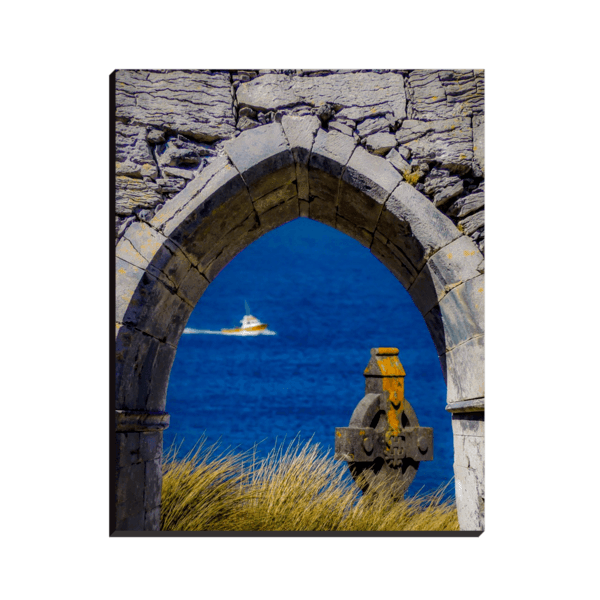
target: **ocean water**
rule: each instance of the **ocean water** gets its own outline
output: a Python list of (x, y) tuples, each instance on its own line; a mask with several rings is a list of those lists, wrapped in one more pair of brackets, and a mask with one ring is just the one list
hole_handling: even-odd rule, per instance
[[(364, 395), (364, 370), (370, 358), (371, 347), (397, 347), (406, 373), (404, 394), (415, 410), (421, 426), (434, 427), (434, 461), (422, 462), (409, 492), (432, 490), (452, 479), (453, 450), (450, 414), (445, 411), (446, 388), (437, 354), (423, 318), (402, 285), (367, 249), (343, 233), (308, 219), (298, 219), (263, 236), (235, 257), (211, 283), (192, 314), (179, 344), (168, 387), (167, 407), (172, 423), (164, 434), (164, 445), (181, 444), (180, 453), (188, 452), (203, 434), (211, 443), (219, 440), (223, 448), (249, 449), (258, 442), (257, 455), (264, 456), (278, 443), (299, 436), (302, 441), (311, 438), (333, 454), (335, 427), (347, 426), (354, 409)], [(238, 327), (248, 301), (252, 314), (268, 325), (269, 335), (235, 336), (218, 334), (222, 328)]]

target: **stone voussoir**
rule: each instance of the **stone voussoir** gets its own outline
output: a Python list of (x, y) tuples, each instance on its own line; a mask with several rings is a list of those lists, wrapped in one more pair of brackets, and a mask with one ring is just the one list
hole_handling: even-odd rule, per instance
[(377, 226), (377, 230), (406, 255), (415, 269), (421, 270), (429, 257), (442, 247), (446, 246), (461, 235), (449, 218), (438, 211), (427, 198), (408, 183), (401, 182), (390, 195), (386, 202)]
[(479, 336), (457, 346), (445, 354), (446, 359), (448, 392), (447, 399), (448, 404), (476, 398), (481, 398), (485, 396), (484, 357), (485, 353), (484, 336)]
[(165, 341), (175, 346), (193, 308), (191, 305), (151, 274), (118, 258), (116, 258), (116, 310), (115, 315), (118, 322), (130, 325), (156, 339)]
[(309, 195), (308, 163), (316, 135), (321, 123), (318, 118), (314, 116), (297, 117), (289, 116), (284, 116), (281, 123), (293, 155), (296, 166), (297, 192), (300, 200), (308, 201)]
[[(179, 287), (179, 282), (191, 267), (190, 261), (174, 243), (150, 226), (141, 222), (135, 222), (126, 230), (121, 241), (117, 247), (116, 256), (119, 256), (157, 276), (162, 281), (175, 289)], [(123, 255), (126, 250), (128, 252), (127, 257)]]
[(464, 282), (480, 275), (478, 268), (483, 258), (476, 245), (469, 237), (462, 235), (454, 228), (457, 234), (457, 239), (444, 246), (430, 258), (419, 274), (409, 291), (413, 300), (423, 315), (427, 314), (450, 290)]
[(454, 288), (443, 297), (439, 303), (445, 335), (446, 352), (470, 339), (484, 334), (484, 320), (485, 302), (484, 285), (485, 275), (480, 275), (465, 282)]

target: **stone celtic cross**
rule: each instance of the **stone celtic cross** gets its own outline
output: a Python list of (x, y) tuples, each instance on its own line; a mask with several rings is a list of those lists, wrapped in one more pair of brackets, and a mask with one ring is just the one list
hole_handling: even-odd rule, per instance
[(348, 427), (336, 428), (335, 437), (335, 459), (347, 461), (353, 477), (364, 491), (376, 484), (383, 483), (395, 497), (402, 498), (415, 476), (420, 462), (433, 460), (433, 429), (419, 426), (415, 412), (404, 396), (404, 369), (398, 358), (399, 351), (395, 348), (377, 348), (371, 350), (371, 358), (365, 370), (365, 396), (359, 403), (353, 413)]

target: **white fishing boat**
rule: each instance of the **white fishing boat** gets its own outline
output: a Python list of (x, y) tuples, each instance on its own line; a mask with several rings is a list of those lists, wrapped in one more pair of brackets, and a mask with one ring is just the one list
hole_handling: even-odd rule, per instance
[(221, 330), (222, 333), (231, 334), (248, 334), (257, 333), (266, 330), (269, 324), (265, 323), (261, 323), (259, 319), (250, 314), (250, 310), (247, 302), (245, 303), (246, 309), (246, 314), (241, 321), (241, 326), (236, 328), (226, 329)]

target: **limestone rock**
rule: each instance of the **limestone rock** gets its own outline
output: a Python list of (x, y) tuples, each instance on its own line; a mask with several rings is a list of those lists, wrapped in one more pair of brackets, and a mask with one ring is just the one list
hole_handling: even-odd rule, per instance
[(209, 142), (231, 136), (235, 130), (235, 120), (233, 110), (233, 93), (229, 73), (223, 72), (191, 71), (172, 71), (162, 72), (135, 70), (119, 70), (116, 74), (116, 93), (117, 119), (126, 120), (135, 125), (149, 125), (157, 129), (174, 131), (201, 141)]
[(357, 127), (357, 132), (360, 137), (364, 138), (368, 136), (382, 131), (389, 132), (390, 124), (388, 120), (382, 116), (378, 118), (370, 118), (366, 119), (361, 123)]
[(398, 120), (406, 118), (406, 100), (403, 77), (398, 73), (356, 73), (333, 74), (313, 77), (294, 77), (278, 74), (268, 74), (260, 76), (239, 86), (237, 96), (239, 105), (263, 111), (275, 110), (300, 104), (305, 104), (317, 108), (326, 104), (334, 105), (337, 110), (336, 116), (349, 118), (356, 121), (361, 121), (368, 117), (381, 116), (391, 113)]
[(367, 137), (365, 147), (371, 152), (377, 155), (384, 155), (398, 144), (394, 135), (382, 132)]
[(471, 169), (473, 158), (473, 149), (471, 123), (471, 119), (463, 118), (453, 118), (429, 122), (406, 120), (395, 135), (400, 144), (410, 149), (414, 161), (426, 160), (437, 163), (443, 168), (455, 173), (464, 174)]
[(485, 146), (484, 115), (478, 115), (473, 118), (473, 148), (475, 160), (478, 166), (479, 166), (483, 175), (485, 172)]
[(168, 177), (182, 178), (186, 180), (190, 180), (194, 178), (197, 174), (197, 170), (189, 170), (180, 168), (170, 167), (165, 167), (162, 172)]
[(335, 130), (348, 136), (352, 136), (353, 132), (352, 128), (338, 121), (333, 121), (329, 123), (329, 130)]
[(237, 124), (237, 128), (243, 131), (254, 128), (260, 125), (260, 123), (246, 116), (241, 116)]
[(411, 117), (421, 120), (430, 120), (445, 119), (457, 116), (470, 116), (483, 112), (483, 89), (480, 77), (476, 72), (468, 70), (445, 71), (415, 70), (410, 73), (408, 80)]
[(449, 216), (460, 218), (465, 217), (484, 207), (484, 192), (476, 192), (474, 193), (459, 199), (452, 204), (446, 213)]
[(385, 158), (401, 173), (410, 172), (411, 168), (402, 155), (398, 151), (397, 149), (391, 149)]
[(168, 178), (163, 178), (156, 181), (162, 193), (176, 193), (180, 191), (185, 187), (186, 181), (185, 179), (177, 177), (172, 177)]
[(134, 209), (139, 208), (153, 208), (158, 204), (163, 202), (158, 186), (152, 182), (135, 179), (123, 176), (116, 176), (116, 214), (122, 216), (127, 216), (133, 213)]
[(213, 152), (208, 148), (184, 139), (172, 138), (166, 142), (156, 147), (156, 154), (158, 162), (161, 168), (168, 167), (183, 167), (197, 166), (201, 161), (201, 157)]
[(146, 140), (151, 144), (157, 144), (165, 142), (165, 132), (155, 129), (150, 129), (146, 136)]
[(434, 197), (434, 204), (436, 208), (440, 208), (449, 202), (449, 201), (458, 196), (464, 191), (464, 185), (462, 180), (460, 180), (452, 186), (448, 187), (437, 193)]
[[(300, 200), (308, 201), (309, 197), (309, 185), (307, 165), (316, 134), (320, 127), (320, 123), (317, 117), (313, 116), (302, 117), (290, 116), (285, 115), (282, 119), (281, 125), (292, 152), (296, 166), (297, 190), (298, 196)], [(307, 207), (300, 205), (301, 210)]]
[(450, 175), (449, 170), (433, 168), (427, 175), (424, 182), (424, 190), (426, 194), (432, 196), (437, 194), (443, 190), (456, 184), (462, 180), (457, 176)]
[(346, 165), (356, 146), (354, 139), (334, 131), (328, 133), (319, 128), (312, 150), (309, 165), (314, 168), (321, 169), (332, 176), (337, 178), (341, 177), (344, 165)]
[(464, 234), (469, 236), (475, 232), (479, 228), (484, 226), (484, 210), (481, 211), (469, 216), (458, 223), (459, 230), (461, 230)]
[(142, 126), (132, 126), (119, 122), (115, 123), (116, 133), (116, 140), (115, 156), (117, 163), (116, 170), (118, 175), (126, 175), (141, 178), (145, 176), (155, 178), (158, 174), (155, 161), (150, 150), (149, 144), (146, 140), (146, 128)]

